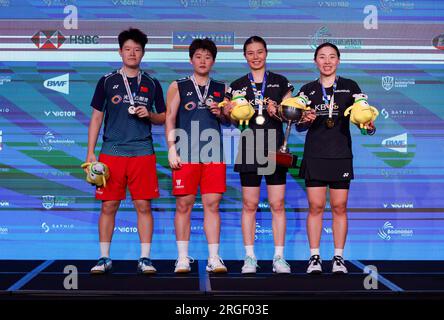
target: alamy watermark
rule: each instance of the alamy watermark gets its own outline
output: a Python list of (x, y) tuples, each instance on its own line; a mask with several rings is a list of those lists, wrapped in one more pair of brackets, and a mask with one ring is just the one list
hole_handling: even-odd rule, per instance
[(64, 269), (63, 273), (68, 275), (64, 278), (63, 285), (66, 290), (77, 290), (78, 288), (78, 270), (76, 266), (72, 265), (66, 265)]
[[(239, 129), (222, 129), (223, 139), (221, 139), (219, 132), (214, 129), (199, 130), (199, 121), (192, 121), (190, 134), (185, 130), (178, 128), (171, 131), (168, 137), (168, 141), (172, 142), (176, 142), (174, 146), (182, 161), (188, 160), (193, 163), (204, 162), (221, 162), (225, 158), (225, 163), (229, 165), (233, 163), (232, 149), (238, 150), (234, 164), (259, 164), (258, 175), (269, 175), (274, 173), (276, 168), (276, 162), (269, 155), (276, 152), (277, 133), (275, 129), (256, 129), (255, 131), (248, 129), (241, 132)], [(238, 144), (242, 141), (244, 148), (237, 148)], [(223, 140), (223, 149), (220, 141)]]

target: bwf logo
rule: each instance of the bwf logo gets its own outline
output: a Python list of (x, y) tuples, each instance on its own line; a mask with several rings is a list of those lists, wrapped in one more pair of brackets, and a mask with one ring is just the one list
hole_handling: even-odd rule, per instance
[(44, 87), (51, 90), (66, 94), (69, 94), (69, 73), (66, 73), (66, 74), (49, 79), (44, 81)]

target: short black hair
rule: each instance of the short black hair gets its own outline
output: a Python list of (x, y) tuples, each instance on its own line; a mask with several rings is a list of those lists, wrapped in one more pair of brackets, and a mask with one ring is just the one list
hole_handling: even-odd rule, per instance
[(192, 58), (195, 52), (199, 49), (206, 50), (210, 52), (213, 58), (213, 60), (215, 60), (217, 55), (217, 48), (215, 43), (210, 39), (209, 38), (201, 39), (198, 38), (193, 40), (189, 47), (189, 53), (190, 59)]
[(262, 37), (258, 36), (255, 36), (257, 35), (249, 37), (244, 43), (243, 48), (244, 57), (246, 53), (246, 49), (249, 44), (256, 42), (262, 43), (264, 47), (266, 52), (268, 52), (267, 45), (265, 41)]
[(135, 28), (130, 28), (127, 30), (125, 30), (121, 32), (118, 36), (118, 40), (120, 49), (122, 49), (124, 44), (127, 40), (132, 40), (137, 43), (141, 45), (141, 46), (144, 52), (145, 50), (145, 45), (147, 44), (148, 40), (147, 35), (140, 30)]
[(336, 52), (339, 59), (340, 57), (340, 52), (337, 46), (329, 42), (324, 42), (326, 43), (323, 43), (316, 48), (314, 55), (314, 60), (315, 60), (320, 49), (324, 48), (325, 47), (330, 47), (334, 49)]

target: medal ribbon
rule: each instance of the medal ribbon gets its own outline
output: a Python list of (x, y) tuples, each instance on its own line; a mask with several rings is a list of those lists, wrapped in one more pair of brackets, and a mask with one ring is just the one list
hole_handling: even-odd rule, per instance
[(320, 80), (319, 81), (321, 85), (322, 89), (324, 103), (326, 106), (327, 104), (329, 109), (329, 113), (328, 115), (329, 119), (332, 119), (333, 108), (334, 102), (334, 96), (337, 85), (338, 76), (337, 78), (336, 76), (333, 86), (333, 93), (332, 93), (330, 101), (328, 100), (328, 96), (325, 89)]
[[(128, 97), (130, 101), (130, 105), (133, 106), (135, 106), (134, 98), (130, 88), (127, 76), (123, 68), (120, 69), (120, 74), (122, 75), (124, 84), (127, 92)], [(142, 74), (140, 70), (139, 71), (137, 78), (137, 91), (138, 93), (141, 81), (141, 76)]]
[(193, 73), (193, 75), (190, 78), (194, 86), (196, 92), (198, 96), (198, 98), (201, 103), (201, 105), (205, 105), (205, 100), (208, 94), (210, 84), (210, 80), (208, 77), (207, 82), (205, 85), (204, 94), (202, 95), (201, 91), (195, 78)]
[(257, 101), (261, 101), (258, 106), (258, 114), (262, 116), (263, 109), (263, 105), (264, 95), (266, 87), (267, 77), (268, 72), (265, 72), (263, 78), (261, 91), (258, 91), (252, 73), (249, 73), (248, 75), (255, 98), (255, 102), (254, 100), (255, 105), (257, 105), (256, 103)]

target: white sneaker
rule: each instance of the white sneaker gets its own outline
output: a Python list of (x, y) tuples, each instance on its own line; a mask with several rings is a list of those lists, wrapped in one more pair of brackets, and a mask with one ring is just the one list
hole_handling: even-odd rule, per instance
[(255, 257), (247, 256), (246, 255), (244, 262), (244, 264), (242, 268), (241, 273), (244, 274), (256, 273), (257, 267), (258, 267), (257, 263), (257, 259)]
[(332, 268), (332, 272), (335, 274), (347, 274), (348, 272), (348, 271), (345, 265), (345, 262), (342, 256), (334, 256), (332, 261), (333, 265)]
[(144, 257), (143, 257), (138, 260), (138, 264), (137, 269), (138, 273), (149, 274), (157, 273), (155, 272), (157, 271), (155, 268), (152, 264), (152, 263), (151, 259)]
[(278, 273), (282, 273), (287, 274), (291, 273), (291, 269), (289, 264), (287, 263), (283, 257), (279, 256), (275, 256), (273, 259), (273, 272)]
[(311, 274), (318, 274), (322, 273), (322, 267), (321, 265), (322, 261), (319, 255), (315, 255), (311, 256), (308, 263), (308, 267), (306, 273)]
[(112, 269), (112, 261), (110, 258), (106, 257), (101, 257), (98, 261), (96, 265), (90, 270), (91, 274), (104, 274), (108, 272)]
[(208, 258), (208, 263), (206, 267), (206, 271), (208, 272), (219, 273), (226, 273), (227, 271), (227, 269), (223, 261), (220, 257), (221, 256), (216, 255)]
[(194, 259), (190, 257), (182, 257), (184, 258), (179, 258), (177, 259), (175, 264), (175, 268), (174, 272), (177, 273), (189, 273), (191, 270), (190, 263), (194, 263)]

